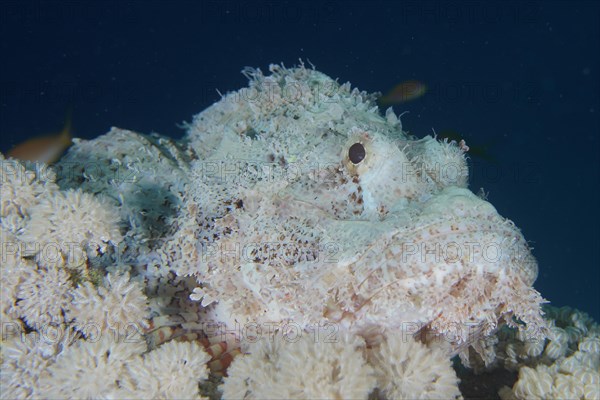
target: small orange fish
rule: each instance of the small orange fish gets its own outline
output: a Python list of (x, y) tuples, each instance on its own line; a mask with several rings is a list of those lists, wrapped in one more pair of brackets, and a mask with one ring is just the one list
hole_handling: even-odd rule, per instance
[(379, 99), (379, 103), (383, 106), (402, 103), (414, 100), (420, 97), (425, 93), (427, 89), (426, 85), (416, 80), (407, 80), (394, 87), (393, 89), (384, 96)]
[(66, 149), (72, 144), (71, 127), (71, 119), (70, 114), (67, 117), (63, 130), (57, 134), (38, 137), (30, 139), (22, 143), (17, 145), (8, 152), (6, 156), (26, 161), (42, 162), (49, 164), (57, 161)]

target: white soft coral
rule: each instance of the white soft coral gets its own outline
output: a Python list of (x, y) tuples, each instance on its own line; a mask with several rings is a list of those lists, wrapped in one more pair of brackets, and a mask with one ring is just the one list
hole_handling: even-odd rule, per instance
[(379, 390), (389, 399), (451, 399), (460, 398), (460, 392), (458, 388), (458, 379), (449, 359), (445, 352), (435, 347), (428, 347), (420, 342), (416, 342), (411, 336), (403, 333), (392, 333), (378, 346), (371, 350), (368, 361), (374, 366), (377, 376)]
[(117, 245), (122, 239), (119, 229), (119, 215), (117, 209), (97, 197), (80, 191), (69, 190), (64, 192), (55, 192), (41, 200), (38, 204), (30, 209), (30, 217), (20, 238), (23, 242), (38, 250), (38, 264), (45, 266), (58, 266), (67, 265), (71, 267), (78, 267), (87, 259), (88, 255), (97, 255), (106, 251), (108, 244)]
[(278, 335), (263, 338), (249, 347), (248, 354), (236, 358), (228, 370), (229, 377), (225, 378), (222, 388), (224, 399), (244, 398), (249, 399), (284, 398), (293, 399), (316, 398), (344, 398), (365, 399), (374, 387), (375, 381), (372, 368), (367, 364), (363, 353), (365, 348), (364, 341), (358, 337), (335, 337), (336, 341), (329, 342), (305, 332), (302, 336), (290, 337)]

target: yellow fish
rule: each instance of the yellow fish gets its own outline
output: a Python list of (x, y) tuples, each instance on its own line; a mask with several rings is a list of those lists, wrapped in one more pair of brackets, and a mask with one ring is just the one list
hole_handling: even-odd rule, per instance
[(7, 156), (25, 161), (43, 162), (49, 164), (57, 161), (66, 149), (72, 144), (71, 127), (71, 117), (69, 112), (64, 127), (60, 133), (51, 135), (47, 135), (30, 139), (12, 148), (7, 154)]
[(403, 82), (396, 86), (384, 96), (378, 99), (379, 104), (383, 106), (402, 103), (414, 100), (420, 97), (425, 93), (427, 89), (426, 85), (416, 80), (409, 80)]

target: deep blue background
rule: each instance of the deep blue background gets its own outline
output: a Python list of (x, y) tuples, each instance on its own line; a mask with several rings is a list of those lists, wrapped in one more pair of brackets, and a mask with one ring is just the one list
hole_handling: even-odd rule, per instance
[(313, 62), (319, 70), (368, 91), (385, 91), (406, 79), (417, 79), (427, 84), (430, 91), (420, 99), (394, 107), (396, 112), (411, 111), (403, 117), (403, 127), (418, 136), (450, 129), (463, 135), (471, 146), (489, 146), (492, 162), (473, 157), (471, 187), (475, 192), (483, 186), (501, 214), (515, 221), (532, 244), (541, 269), (535, 287), (554, 304), (575, 306), (600, 319), (599, 282), (599, 136), (600, 88), (599, 5), (595, 2), (341, 2), (227, 2), (5, 1), (0, 2), (0, 127), (2, 152), (30, 137), (61, 129), (67, 108), (74, 108), (74, 130), (77, 137), (92, 138), (106, 132), (112, 125), (148, 133), (153, 131), (179, 138), (184, 132), (175, 126), (220, 99), (215, 89), (225, 92), (243, 87), (247, 82), (239, 72), (245, 66), (259, 67), (266, 72), (269, 63), (297, 64), (299, 58)]

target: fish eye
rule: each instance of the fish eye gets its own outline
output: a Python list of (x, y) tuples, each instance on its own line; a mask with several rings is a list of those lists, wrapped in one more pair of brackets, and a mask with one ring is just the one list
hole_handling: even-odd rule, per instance
[(366, 155), (366, 151), (364, 146), (360, 143), (355, 143), (349, 148), (348, 155), (349, 159), (354, 165), (358, 164), (364, 159)]

